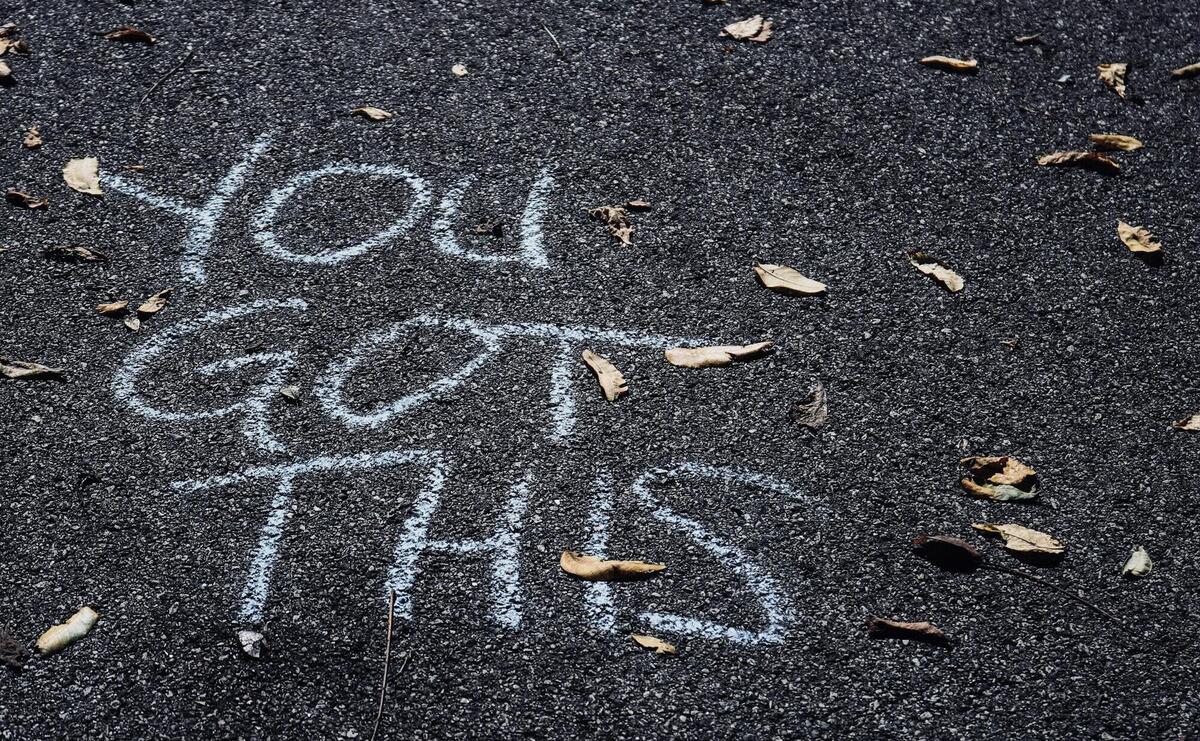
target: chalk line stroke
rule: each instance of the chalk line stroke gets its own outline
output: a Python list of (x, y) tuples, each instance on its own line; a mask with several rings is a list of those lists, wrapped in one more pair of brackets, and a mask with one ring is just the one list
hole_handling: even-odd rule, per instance
[(284, 299), (264, 299), (233, 307), (211, 311), (197, 318), (170, 326), (135, 349), (117, 370), (112, 381), (114, 395), (138, 413), (148, 418), (166, 421), (191, 421), (237, 415), (241, 416), (241, 433), (264, 451), (281, 452), (287, 448), (274, 437), (269, 425), (268, 410), (280, 388), (286, 384), (286, 375), (296, 362), (293, 351), (258, 352), (209, 363), (194, 369), (198, 374), (211, 377), (221, 373), (235, 372), (249, 366), (265, 366), (268, 370), (245, 398), (220, 408), (189, 412), (178, 412), (159, 409), (143, 397), (139, 382), (142, 375), (179, 342), (206, 329), (226, 322), (264, 312), (276, 310), (305, 311), (308, 305), (300, 298)]
[(117, 174), (102, 172), (101, 179), (106, 187), (181, 217), (187, 227), (187, 233), (183, 242), (179, 268), (185, 281), (197, 285), (204, 284), (207, 279), (205, 262), (210, 251), (219, 223), (234, 195), (243, 187), (248, 174), (272, 143), (272, 134), (260, 134), (240, 162), (234, 165), (214, 187), (211, 196), (200, 206), (189, 205), (176, 198), (152, 192), (130, 179)]
[[(772, 577), (755, 563), (745, 551), (721, 539), (698, 521), (685, 517), (659, 502), (651, 488), (652, 482), (685, 477), (715, 480), (729, 485), (756, 488), (803, 500), (808, 498), (786, 482), (774, 477), (739, 469), (686, 462), (665, 470), (653, 469), (644, 473), (632, 482), (631, 489), (640, 504), (657, 520), (680, 531), (712, 556), (729, 571), (744, 581), (755, 596), (766, 618), (766, 628), (756, 631), (672, 613), (642, 612), (639, 617), (653, 629), (696, 637), (725, 640), (744, 645), (777, 644), (783, 641), (792, 618), (790, 602)], [(604, 559), (607, 550), (612, 506), (611, 485), (598, 480), (596, 498), (590, 518), (591, 534), (588, 544), (590, 554)], [(616, 623), (615, 610), (610, 585), (599, 582), (588, 584), (587, 605), (589, 618), (596, 629), (612, 632)]]
[[(576, 405), (571, 390), (571, 369), (583, 368), (575, 349), (584, 343), (663, 350), (678, 346), (705, 344), (700, 340), (594, 327), (540, 323), (490, 324), (463, 317), (422, 314), (408, 320), (371, 332), (358, 341), (344, 358), (333, 362), (316, 384), (316, 395), (326, 413), (351, 428), (377, 428), (435, 399), (449, 394), (500, 354), (506, 341), (517, 339), (547, 340), (557, 343), (557, 350), (550, 373), (551, 428), (550, 437), (561, 440), (571, 433), (575, 424)], [(365, 411), (356, 411), (346, 402), (344, 388), (352, 372), (364, 365), (374, 356), (400, 340), (405, 329), (413, 327), (456, 331), (470, 334), (480, 348), (465, 364), (430, 382), (425, 387)]]
[[(381, 248), (411, 228), (429, 206), (431, 196), (424, 179), (403, 168), (387, 165), (339, 163), (299, 173), (271, 192), (251, 220), (255, 240), (264, 253), (281, 260), (312, 265), (337, 265)], [(378, 178), (391, 178), (405, 181), (413, 193), (413, 200), (405, 214), (377, 233), (341, 249), (328, 249), (313, 253), (298, 252), (283, 245), (273, 227), (281, 209), (299, 190), (310, 187), (320, 179), (346, 175), (359, 175)]]
[(516, 254), (488, 254), (465, 248), (455, 236), (454, 229), (458, 221), (460, 207), (465, 193), (473, 181), (473, 177), (464, 178), (446, 193), (440, 202), (431, 227), (435, 248), (444, 254), (487, 264), (520, 263), (532, 268), (549, 268), (550, 264), (545, 248), (542, 228), (548, 204), (547, 197), (555, 183), (548, 170), (543, 170), (533, 184), (519, 224), (520, 235), (519, 240), (520, 252)]

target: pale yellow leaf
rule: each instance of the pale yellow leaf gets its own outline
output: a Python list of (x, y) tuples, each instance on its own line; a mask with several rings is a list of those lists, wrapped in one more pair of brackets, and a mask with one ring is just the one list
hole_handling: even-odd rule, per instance
[(1098, 77), (1123, 100), (1126, 96), (1126, 85), (1125, 80), (1128, 69), (1128, 63), (1109, 63), (1097, 65)]
[(92, 195), (104, 195), (99, 185), (99, 166), (98, 159), (94, 157), (70, 159), (63, 169), (63, 179), (70, 188), (79, 192)]
[(652, 649), (658, 654), (664, 654), (673, 655), (677, 653), (677, 649), (674, 645), (652, 636), (637, 634), (631, 634), (631, 638), (642, 647), (648, 649)]
[(1048, 534), (1015, 524), (983, 523), (972, 523), (972, 527), (981, 532), (1000, 536), (1004, 541), (1004, 547), (1012, 552), (1052, 556), (1061, 555), (1065, 550), (1065, 546), (1060, 542)]
[(693, 348), (673, 348), (666, 351), (665, 355), (668, 362), (679, 367), (694, 368), (703, 368), (729, 365), (736, 360), (750, 359), (761, 354), (775, 345), (770, 341), (764, 341), (755, 344), (740, 346), (717, 346)]
[(1089, 134), (1090, 141), (1094, 143), (1098, 149), (1107, 150), (1133, 151), (1141, 148), (1144, 146), (1142, 142), (1136, 138), (1129, 136), (1114, 134)]
[(800, 295), (811, 295), (823, 293), (828, 289), (826, 285), (806, 277), (789, 266), (776, 264), (758, 264), (753, 267), (756, 274), (764, 286), (770, 289), (782, 292)]
[(123, 318), (123, 324), (131, 331), (136, 332), (140, 330), (142, 324), (140, 318), (135, 314), (131, 314)]
[(1138, 578), (1146, 575), (1150, 573), (1152, 569), (1153, 563), (1144, 547), (1138, 546), (1131, 554), (1123, 566), (1122, 571), (1123, 576), (1134, 578)]
[(560, 567), (567, 573), (587, 581), (623, 581), (645, 579), (666, 569), (666, 564), (639, 561), (619, 560), (603, 560), (579, 552), (563, 551), (560, 560)]
[(764, 19), (762, 15), (756, 15), (744, 20), (726, 25), (720, 34), (729, 36), (737, 40), (743, 40), (758, 43), (766, 43), (772, 36), (773, 21)]
[(588, 349), (583, 351), (582, 358), (595, 374), (606, 398), (610, 401), (615, 401), (629, 391), (625, 378), (615, 366), (605, 358)]
[(913, 251), (908, 253), (909, 262), (921, 272), (932, 277), (950, 291), (955, 292), (961, 291), (965, 284), (964, 279), (936, 258), (926, 253), (919, 251)]
[(966, 60), (940, 55), (931, 55), (918, 60), (921, 64), (949, 71), (968, 73), (973, 73), (977, 71), (978, 65), (977, 60)]
[(68, 619), (66, 623), (55, 625), (48, 629), (37, 639), (36, 648), (41, 654), (46, 655), (52, 654), (68, 646), (86, 635), (93, 628), (99, 616), (91, 607), (83, 607)]
[(1137, 253), (1160, 253), (1162, 248), (1160, 243), (1156, 242), (1150, 232), (1143, 227), (1130, 225), (1122, 221), (1118, 221), (1117, 232), (1120, 239), (1130, 251)]

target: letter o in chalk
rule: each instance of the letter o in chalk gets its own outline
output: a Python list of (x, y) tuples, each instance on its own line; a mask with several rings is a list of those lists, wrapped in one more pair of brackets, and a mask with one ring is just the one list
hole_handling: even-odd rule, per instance
[[(281, 260), (318, 265), (334, 265), (350, 260), (382, 246), (410, 228), (428, 207), (431, 198), (424, 180), (405, 169), (388, 165), (358, 164), (338, 164), (297, 174), (280, 187), (271, 192), (251, 222), (255, 239), (264, 252)], [(339, 250), (327, 250), (315, 253), (298, 253), (284, 246), (271, 228), (282, 206), (300, 190), (309, 187), (322, 178), (343, 175), (362, 175), (372, 177), (387, 177), (404, 180), (413, 191), (414, 199), (405, 214), (386, 228), (369, 237)]]

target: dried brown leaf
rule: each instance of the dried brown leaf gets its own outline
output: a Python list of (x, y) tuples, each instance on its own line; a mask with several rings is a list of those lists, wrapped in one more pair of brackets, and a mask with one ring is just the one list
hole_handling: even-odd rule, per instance
[(758, 278), (764, 287), (772, 290), (795, 295), (814, 295), (823, 293), (828, 289), (826, 285), (806, 277), (789, 266), (776, 264), (755, 264), (754, 270)]
[(1060, 542), (1048, 534), (1015, 524), (985, 523), (972, 523), (972, 527), (978, 531), (988, 534), (997, 535), (1003, 539), (1005, 548), (1016, 553), (1050, 556), (1058, 556), (1064, 553), (1066, 547)]
[(1099, 78), (1122, 99), (1126, 99), (1126, 83), (1125, 81), (1128, 70), (1128, 63), (1108, 63), (1098, 65), (1097, 68)]
[(947, 638), (944, 632), (930, 622), (907, 622), (875, 617), (870, 617), (867, 622), (868, 635), (873, 638), (894, 638), (916, 640), (939, 643), (947, 642)]
[(1036, 34), (1029, 35), (1025, 35), (1017, 36), (1013, 38), (1014, 43), (1021, 45), (1033, 45), (1042, 43), (1040, 35)]
[(643, 648), (654, 650), (656, 654), (662, 654), (673, 655), (677, 653), (677, 649), (674, 645), (652, 636), (637, 634), (631, 634), (630, 637)]
[(7, 22), (0, 25), (0, 38), (9, 38), (19, 30), (18, 26), (13, 22)]
[(1089, 140), (1095, 144), (1097, 149), (1108, 151), (1133, 151), (1141, 148), (1144, 146), (1142, 142), (1136, 138), (1129, 136), (1114, 134), (1089, 134)]
[(766, 43), (772, 36), (773, 21), (764, 19), (762, 15), (756, 15), (744, 20), (726, 25), (721, 31), (721, 35), (729, 36), (737, 40), (751, 41), (757, 43)]
[(98, 159), (94, 157), (70, 159), (63, 169), (63, 179), (70, 188), (79, 192), (91, 195), (104, 195), (99, 185), (99, 166)]
[(168, 288), (155, 293), (137, 308), (137, 313), (143, 315), (152, 315), (157, 313), (163, 309), (167, 304), (172, 289)]
[(726, 366), (737, 360), (753, 359), (775, 345), (770, 340), (749, 345), (739, 346), (719, 346), (692, 348), (673, 348), (666, 351), (665, 355), (668, 362), (679, 367), (694, 368), (700, 368)]
[(599, 559), (579, 552), (563, 551), (560, 560), (560, 567), (567, 573), (587, 581), (625, 581), (646, 579), (666, 568), (666, 564), (637, 561), (609, 560)]
[(1130, 251), (1137, 253), (1161, 253), (1162, 245), (1157, 242), (1149, 231), (1143, 227), (1130, 225), (1122, 221), (1118, 221), (1117, 232), (1120, 239)]
[(818, 383), (803, 400), (794, 405), (790, 411), (791, 420), (797, 424), (816, 431), (827, 423), (828, 416), (827, 396), (823, 385)]
[(921, 272), (929, 276), (938, 282), (951, 292), (957, 292), (962, 290), (965, 284), (963, 278), (935, 257), (921, 251), (913, 251), (908, 253), (908, 258), (911, 264)]
[(27, 649), (11, 635), (0, 629), (0, 663), (14, 670), (20, 670), (28, 660), (30, 655)]
[(634, 199), (626, 202), (625, 207), (634, 211), (647, 211), (652, 209), (652, 204), (650, 201), (642, 199)]
[(129, 303), (129, 300), (120, 300), (112, 302), (104, 303), (97, 305), (96, 309), (97, 313), (104, 315), (120, 315), (126, 311)]
[(976, 73), (978, 68), (978, 64), (977, 60), (966, 60), (940, 55), (934, 55), (925, 57), (919, 60), (921, 64), (948, 71), (970, 74)]
[(1107, 155), (1096, 152), (1084, 151), (1061, 151), (1038, 156), (1037, 164), (1043, 166), (1071, 166), (1084, 168), (1107, 174), (1118, 174), (1121, 170), (1119, 163)]
[(100, 262), (108, 259), (107, 255), (97, 250), (82, 246), (50, 246), (43, 251), (44, 256), (57, 261), (66, 262)]
[(49, 203), (48, 198), (39, 198), (13, 188), (8, 188), (5, 193), (6, 200), (11, 204), (30, 209), (46, 208)]
[(359, 115), (374, 121), (380, 121), (390, 119), (394, 117), (394, 113), (372, 106), (363, 106), (353, 110), (351, 115)]
[(38, 126), (31, 126), (27, 131), (24, 136), (22, 143), (25, 148), (34, 149), (41, 147), (43, 143), (43, 139), (40, 135)]
[(1191, 64), (1171, 70), (1171, 77), (1178, 79), (1185, 79), (1195, 77), (1200, 75), (1200, 62)]
[(583, 360), (595, 374), (606, 397), (609, 401), (615, 401), (629, 391), (625, 378), (617, 368), (605, 358), (589, 350), (584, 350), (582, 354)]
[(963, 478), (960, 482), (961, 487), (973, 495), (998, 501), (1029, 500), (1037, 498), (1037, 474), (1032, 468), (1010, 456), (972, 456), (961, 459), (960, 464), (967, 467), (972, 478)]
[(1186, 418), (1173, 422), (1172, 426), (1176, 429), (1186, 431), (1200, 431), (1200, 411)]
[(627, 246), (631, 245), (632, 224), (630, 224), (627, 211), (622, 206), (599, 206), (586, 209), (586, 211), (591, 218), (599, 220), (606, 224), (611, 235), (615, 237)]
[(131, 26), (122, 26), (104, 34), (104, 38), (108, 40), (135, 43), (139, 43), (152, 44), (156, 43), (155, 38), (149, 33)]
[(16, 360), (0, 357), (0, 374), (6, 378), (17, 380), (34, 380), (48, 378), (61, 378), (64, 374), (64, 370), (30, 362)]

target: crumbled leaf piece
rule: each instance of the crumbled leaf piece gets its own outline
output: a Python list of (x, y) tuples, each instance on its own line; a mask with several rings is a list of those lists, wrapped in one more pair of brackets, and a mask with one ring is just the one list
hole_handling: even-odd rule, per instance
[(82, 246), (50, 246), (43, 251), (44, 256), (60, 262), (98, 262), (108, 260), (107, 255), (97, 250)]
[(16, 360), (0, 357), (0, 375), (10, 379), (22, 379), (33, 380), (45, 378), (61, 378), (64, 374), (64, 370), (30, 362)]
[(41, 147), (43, 143), (43, 140), (39, 132), (39, 127), (35, 125), (30, 127), (25, 134), (22, 143), (25, 148), (34, 149)]
[(7, 22), (0, 25), (0, 38), (7, 38), (19, 30), (18, 26), (13, 22)]
[(919, 555), (943, 569), (960, 572), (970, 572), (975, 570), (982, 564), (982, 556), (972, 545), (954, 536), (935, 535), (931, 536), (921, 535), (913, 540), (914, 548)]
[(1129, 250), (1136, 253), (1161, 253), (1162, 246), (1154, 238), (1148, 230), (1143, 227), (1130, 225), (1122, 221), (1118, 221), (1117, 232), (1120, 239)]
[(962, 290), (965, 284), (963, 278), (935, 257), (921, 251), (913, 251), (908, 253), (908, 258), (911, 264), (924, 274), (929, 276), (938, 282), (951, 292), (957, 292)]
[(124, 317), (123, 323), (126, 328), (133, 332), (139, 331), (142, 325), (140, 318), (135, 314), (131, 314)]
[(582, 352), (583, 359), (596, 376), (606, 398), (610, 401), (615, 401), (628, 392), (627, 383), (622, 373), (607, 359), (588, 349)]
[(1173, 428), (1186, 431), (1200, 431), (1200, 411), (1186, 418), (1173, 422)]
[(978, 68), (978, 64), (977, 60), (964, 60), (941, 55), (934, 55), (925, 57), (919, 60), (921, 64), (948, 71), (970, 74), (976, 73)]
[(291, 385), (285, 386), (279, 390), (280, 395), (292, 402), (299, 403), (300, 399), (300, 390), (299, 385)]
[(46, 208), (49, 203), (48, 198), (39, 198), (13, 188), (8, 188), (5, 193), (6, 200), (11, 204), (30, 209)]
[(1170, 74), (1174, 79), (1185, 79), (1195, 77), (1200, 75), (1200, 62), (1197, 62), (1172, 70)]
[(624, 581), (645, 579), (666, 569), (666, 564), (637, 561), (605, 560), (572, 551), (563, 551), (560, 560), (560, 567), (567, 573), (587, 581)]
[(811, 430), (817, 430), (826, 424), (828, 416), (827, 394), (822, 384), (818, 383), (803, 400), (795, 404), (790, 411), (792, 421)]
[(806, 277), (789, 266), (777, 264), (755, 264), (754, 270), (758, 278), (764, 287), (775, 291), (797, 295), (812, 295), (824, 293), (828, 289), (826, 285)]
[(11, 69), (6, 62), (0, 61), (0, 85), (9, 86), (15, 84), (15, 79)]
[(363, 106), (353, 110), (351, 115), (359, 115), (374, 121), (380, 121), (390, 119), (394, 117), (393, 113), (376, 107), (368, 106)]
[(149, 33), (131, 26), (122, 26), (104, 34), (104, 38), (108, 40), (135, 43), (154, 44), (157, 40)]
[(609, 230), (610, 234), (627, 246), (631, 245), (632, 226), (629, 221), (627, 210), (620, 206), (600, 206), (586, 209), (587, 213), (591, 218), (600, 220), (606, 224)]
[(237, 637), (241, 648), (246, 655), (254, 659), (260, 659), (266, 647), (266, 643), (265, 636), (261, 633), (246, 629), (242, 629), (237, 632)]
[(99, 163), (97, 158), (93, 157), (70, 159), (63, 169), (63, 179), (70, 188), (79, 192), (91, 195), (104, 195), (99, 186)]
[(873, 638), (894, 638), (916, 640), (937, 643), (943, 643), (947, 641), (946, 634), (936, 626), (929, 622), (924, 621), (916, 622), (907, 622), (875, 617), (870, 617), (867, 622), (868, 635)]
[(1060, 151), (1039, 156), (1036, 163), (1041, 166), (1059, 166), (1078, 167), (1092, 170), (1106, 174), (1118, 174), (1121, 170), (1119, 163), (1107, 155), (1096, 152), (1084, 151)]
[(1058, 556), (1064, 553), (1066, 547), (1060, 542), (1048, 534), (1015, 524), (983, 523), (972, 523), (972, 527), (978, 531), (988, 534), (997, 535), (1003, 539), (1005, 548), (1016, 553), (1030, 554), (1050, 556)]
[(128, 300), (119, 300), (117, 301), (104, 303), (97, 305), (96, 309), (97, 313), (104, 315), (118, 315), (124, 313), (127, 309), (129, 302)]
[(1122, 99), (1126, 99), (1126, 84), (1125, 80), (1128, 69), (1128, 63), (1110, 63), (1097, 65), (1098, 77)]
[(1122, 576), (1132, 578), (1139, 578), (1150, 573), (1153, 565), (1148, 553), (1142, 546), (1137, 546), (1123, 565), (1122, 572)]
[(68, 646), (88, 634), (100, 616), (91, 607), (83, 607), (68, 619), (66, 623), (55, 625), (50, 628), (39, 637), (36, 643), (37, 650), (43, 655), (52, 654)]
[(451, 69), (452, 73), (457, 77), (463, 77), (468, 75), (468, 70), (466, 66), (460, 63), (458, 64), (454, 64)]
[(1032, 34), (1030, 35), (1021, 35), (1013, 38), (1014, 43), (1021, 45), (1034, 45), (1042, 43), (1040, 35), (1036, 34)]
[(762, 15), (756, 15), (744, 20), (726, 25), (721, 31), (721, 35), (729, 36), (740, 41), (748, 41), (758, 43), (766, 43), (772, 36), (773, 21), (764, 19)]
[(504, 225), (503, 221), (497, 221), (493, 223), (485, 223), (477, 224), (473, 230), (474, 234), (482, 236), (489, 235), (495, 237), (503, 237), (504, 233)]
[(647, 649), (653, 649), (656, 654), (664, 654), (673, 655), (677, 653), (677, 649), (674, 645), (652, 636), (637, 634), (631, 634), (631, 638), (640, 646)]
[(1008, 456), (972, 456), (961, 459), (960, 464), (968, 468), (971, 477), (961, 479), (960, 486), (973, 495), (998, 501), (1029, 500), (1037, 498), (1037, 475), (1035, 471), (1015, 458)]
[(0, 629), (0, 663), (14, 670), (21, 670), (29, 657), (29, 651), (11, 635)]
[(642, 199), (634, 199), (626, 202), (625, 207), (634, 211), (648, 211), (652, 209), (652, 204), (650, 201)]
[(668, 362), (679, 367), (696, 368), (716, 367), (729, 365), (736, 360), (753, 359), (775, 345), (770, 340), (749, 345), (739, 346), (717, 346), (693, 348), (673, 348), (666, 351), (665, 355)]
[(1088, 139), (1095, 144), (1097, 149), (1108, 151), (1133, 151), (1141, 148), (1144, 146), (1142, 142), (1136, 138), (1129, 136), (1114, 134), (1090, 134)]
[(168, 288), (155, 293), (136, 309), (138, 313), (144, 315), (152, 315), (157, 313), (165, 307), (172, 290)]

